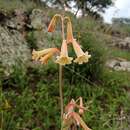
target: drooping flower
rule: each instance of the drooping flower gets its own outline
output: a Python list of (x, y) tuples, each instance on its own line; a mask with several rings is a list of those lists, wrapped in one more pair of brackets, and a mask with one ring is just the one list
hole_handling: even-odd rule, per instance
[(71, 64), (73, 58), (72, 57), (68, 57), (68, 53), (66, 40), (63, 40), (61, 48), (60, 56), (57, 56), (56, 64), (57, 63), (59, 63), (61, 65)]
[(67, 43), (72, 43), (74, 38), (73, 37), (72, 24), (70, 20), (70, 18), (68, 18), (67, 27)]
[(45, 49), (41, 51), (37, 51), (33, 50), (32, 55), (32, 59), (38, 61), (39, 60), (42, 64), (46, 64), (51, 57), (56, 53), (59, 53), (59, 50), (56, 48), (47, 48), (49, 49)]
[(39, 61), (43, 64), (47, 64), (47, 63), (50, 57), (51, 58), (53, 55), (53, 53), (51, 52), (47, 54), (39, 59)]
[(61, 19), (61, 15), (57, 14), (52, 17), (54, 18), (52, 18), (50, 23), (48, 27), (48, 32), (54, 32), (56, 24), (57, 18), (60, 17)]
[(73, 39), (73, 40), (72, 44), (74, 49), (77, 56), (77, 58), (73, 61), (80, 64), (87, 63), (89, 59), (91, 56), (90, 54), (89, 56), (87, 51), (84, 53), (80, 46), (77, 42), (76, 39)]
[[(78, 125), (78, 126), (83, 128), (85, 130), (91, 130), (86, 124), (77, 112), (75, 112), (76, 107), (77, 108), (82, 109), (84, 109), (82, 105), (83, 105), (82, 98), (83, 97), (78, 97), (80, 98), (75, 101), (73, 98), (70, 102), (69, 102), (65, 108), (65, 112), (63, 116), (63, 123), (62, 124), (63, 130), (67, 130), (72, 126)], [(78, 101), (80, 101), (80, 106), (77, 104), (75, 103)]]

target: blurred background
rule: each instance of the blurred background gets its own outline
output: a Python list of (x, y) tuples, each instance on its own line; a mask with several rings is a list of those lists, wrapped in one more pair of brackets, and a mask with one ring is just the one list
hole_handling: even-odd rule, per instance
[[(130, 130), (130, 7), (130, 0), (50, 0), (0, 0), (0, 130), (56, 130), (60, 129), (60, 105), (58, 81), (58, 65), (54, 63), (55, 58), (46, 65), (42, 65), (39, 63), (32, 61), (31, 54), (33, 49), (40, 50), (46, 48), (55, 46), (60, 47), (62, 41), (59, 22), (57, 25), (55, 33), (47, 33), (47, 27), (54, 14), (59, 13), (70, 17), (72, 21), (74, 36), (81, 45), (84, 51), (88, 50), (92, 57), (87, 64), (80, 65), (74, 64), (64, 66), (64, 105), (68, 103), (73, 98), (75, 99), (82, 95), (84, 101), (84, 105), (88, 107), (90, 111), (86, 111), (83, 117), (84, 120), (92, 130)], [(68, 55), (75, 56), (72, 48), (70, 46)]]

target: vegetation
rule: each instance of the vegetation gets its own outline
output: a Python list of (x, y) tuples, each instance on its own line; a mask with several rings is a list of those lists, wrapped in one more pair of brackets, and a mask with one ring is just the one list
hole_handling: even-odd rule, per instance
[[(26, 0), (24, 3), (20, 0), (11, 0), (13, 1), (7, 0), (0, 0), (0, 9), (1, 11), (10, 12), (10, 13), (16, 9), (21, 9), (30, 11), (31, 10), (36, 7), (36, 4), (33, 2)], [(7, 6), (7, 2), (8, 4), (10, 6)]]
[[(106, 26), (102, 28), (102, 23), (94, 20), (90, 17), (84, 18), (78, 20), (71, 14), (75, 29), (74, 35), (82, 45), (82, 48), (88, 50), (92, 56), (89, 63), (81, 65), (80, 66), (75, 64), (65, 66), (64, 71), (64, 104), (68, 104), (68, 103), (72, 98), (76, 99), (80, 96), (82, 96), (85, 103), (84, 106), (88, 107), (88, 109), (83, 116), (83, 118), (88, 125), (92, 130), (121, 130), (129, 127), (130, 123), (129, 121), (130, 115), (130, 72), (118, 72), (109, 69), (105, 67), (105, 62), (108, 57), (120, 57), (125, 59), (130, 60), (130, 52), (121, 50), (115, 47), (114, 48), (106, 46), (107, 42), (111, 42), (108, 40), (112, 40), (110, 34), (104, 33), (104, 28), (108, 29), (111, 26)], [(23, 68), (23, 66), (14, 66), (13, 71), (11, 75), (7, 77), (4, 76), (2, 67), (0, 70), (0, 122), (3, 122), (1, 127), (5, 130), (55, 130), (60, 129), (60, 102), (58, 84), (58, 74), (57, 70), (58, 66), (50, 61), (48, 65), (42, 65), (36, 64), (35, 66), (31, 66), (27, 68)], [(33, 32), (29, 31), (27, 39), (30, 49), (37, 48), (36, 41)], [(46, 36), (50, 47), (51, 41), (55, 37), (54, 43), (58, 44), (61, 40), (59, 36), (55, 35), (54, 37)], [(12, 10), (19, 7), (20, 4), (14, 5), (10, 1), (10, 5), (7, 10)], [(0, 9), (6, 9), (7, 5), (1, 0), (0, 1)], [(33, 2), (33, 4), (26, 4), (26, 8), (35, 7)], [(123, 28), (122, 27), (116, 28), (120, 33)], [(75, 55), (70, 47), (70, 55)], [(49, 11), (49, 15), (52, 16), (54, 12)], [(125, 28), (122, 32), (126, 32)], [(20, 5), (21, 7), (23, 3), (22, 2)], [(16, 2), (18, 0), (12, 0)], [(111, 28), (115, 31), (115, 28)]]
[[(60, 129), (60, 122), (59, 117), (60, 117), (58, 88), (57, 73), (56, 74), (57, 67), (50, 63), (49, 66), (43, 66), (36, 68), (29, 68), (26, 72), (20, 68), (21, 72), (17, 67), (14, 72), (10, 78), (2, 81), (3, 89), (3, 105), (5, 109), (3, 113), (4, 119), (4, 130), (11, 130), (16, 129), (14, 130), (25, 129), (37, 129), (41, 130), (44, 129)], [(70, 99), (79, 97), (81, 94), (84, 99), (85, 105), (90, 108), (85, 112), (84, 119), (90, 127), (94, 130), (102, 130), (106, 129), (111, 130), (111, 129), (115, 130), (126, 127), (127, 129), (129, 114), (129, 95), (127, 94), (129, 89), (128, 85), (130, 84), (130, 74), (123, 73), (117, 72), (112, 72), (107, 69), (104, 73), (103, 80), (102, 84), (98, 85), (92, 82), (87, 84), (85, 79), (80, 80), (79, 79), (80, 83), (73, 84), (69, 84), (67, 76), (65, 79), (64, 94), (64, 104), (67, 104)], [(6, 99), (11, 107), (8, 108), (5, 104)], [(79, 76), (75, 71), (73, 75)]]

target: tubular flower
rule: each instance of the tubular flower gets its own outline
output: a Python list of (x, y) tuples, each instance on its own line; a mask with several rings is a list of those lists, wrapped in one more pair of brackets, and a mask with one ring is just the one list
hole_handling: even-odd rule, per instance
[(79, 97), (80, 102), (80, 106), (81, 108), (79, 109), (79, 113), (81, 116), (84, 112), (84, 109), (82, 109), (83, 106), (83, 102), (82, 97)]
[(76, 41), (76, 39), (73, 39), (73, 43), (72, 41), (73, 47), (77, 56), (77, 58), (73, 61), (80, 64), (87, 63), (89, 59), (91, 56), (90, 54), (89, 56), (87, 51), (84, 53), (80, 46)]
[(39, 60), (42, 64), (46, 64), (51, 57), (56, 53), (57, 53), (60, 51), (56, 48), (47, 48), (49, 49), (45, 49), (41, 51), (37, 51), (33, 50), (32, 55), (32, 59), (38, 61)]
[[(69, 102), (65, 108), (65, 112), (63, 116), (63, 123), (62, 121), (63, 125), (62, 123), (63, 130), (67, 130), (72, 126), (78, 125), (78, 126), (83, 128), (85, 130), (91, 130), (86, 124), (80, 116), (76, 111), (75, 113), (75, 109), (77, 108), (80, 109), (84, 109), (82, 105), (83, 105), (82, 97), (78, 97), (80, 98), (76, 101), (73, 99)], [(76, 103), (79, 99), (80, 103), (80, 106), (77, 104)]]
[(67, 43), (72, 43), (74, 38), (73, 38), (72, 25), (70, 19), (69, 20), (67, 23)]
[(54, 18), (52, 18), (50, 23), (48, 27), (48, 32), (54, 32), (56, 24), (56, 21), (58, 17), (62, 18), (60, 17), (62, 16), (57, 14), (52, 17)]
[(63, 40), (61, 48), (60, 56), (57, 56), (56, 64), (57, 63), (61, 64), (59, 65), (71, 64), (71, 62), (73, 58), (72, 57), (68, 57), (68, 53), (66, 40)]

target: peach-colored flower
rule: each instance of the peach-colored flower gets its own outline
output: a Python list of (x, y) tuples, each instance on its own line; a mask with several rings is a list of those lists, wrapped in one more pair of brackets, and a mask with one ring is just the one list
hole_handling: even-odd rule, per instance
[(48, 27), (48, 32), (53, 32), (55, 30), (56, 20), (56, 16), (54, 16), (51, 21)]
[(48, 60), (53, 56), (53, 53), (51, 52), (47, 54), (39, 59), (39, 61), (43, 64), (47, 64)]
[(85, 130), (91, 130), (86, 124), (77, 112), (75, 112), (75, 108), (83, 109), (81, 108), (83, 108), (82, 104), (83, 106), (82, 97), (80, 97), (77, 101), (79, 100), (80, 102), (80, 106), (76, 104), (75, 100), (73, 99), (69, 102), (65, 108), (65, 112), (63, 116), (63, 122), (62, 127), (63, 125), (63, 130), (68, 130), (72, 125), (76, 125), (80, 126)]
[(78, 125), (79, 125), (85, 130), (91, 130), (85, 123), (79, 115), (80, 114), (75, 113), (77, 112), (73, 112), (68, 115), (69, 116), (75, 120), (77, 124)]
[(33, 50), (32, 55), (32, 59), (38, 61), (38, 60), (42, 62), (40, 63), (46, 64), (51, 57), (56, 53), (59, 53), (59, 50), (56, 48), (47, 48), (49, 49), (45, 49), (41, 51), (37, 51)]
[(70, 19), (69, 20), (67, 23), (67, 43), (72, 43), (74, 38), (73, 37), (72, 25)]
[(61, 48), (60, 56), (57, 56), (56, 64), (57, 63), (59, 63), (61, 65), (71, 64), (71, 62), (73, 58), (72, 57), (68, 57), (68, 53), (66, 40), (63, 40)]
[(72, 41), (73, 47), (77, 56), (77, 58), (73, 61), (80, 64), (87, 63), (89, 59), (91, 56), (90, 54), (89, 56), (87, 51), (84, 53), (80, 46), (77, 42), (76, 39), (73, 39), (73, 43)]
[(56, 24), (56, 22), (58, 17), (61, 18), (62, 18), (62, 16), (58, 14), (54, 15), (50, 22), (49, 26), (48, 27), (48, 32), (54, 32)]

